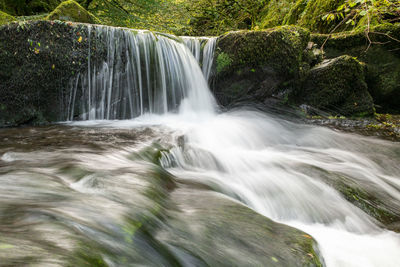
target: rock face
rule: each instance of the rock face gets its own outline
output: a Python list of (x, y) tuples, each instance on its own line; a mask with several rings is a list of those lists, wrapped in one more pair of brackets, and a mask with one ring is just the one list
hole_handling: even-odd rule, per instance
[(304, 67), (303, 61), (308, 59), (305, 51), (309, 38), (309, 32), (301, 28), (289, 26), (285, 26), (263, 31), (246, 31), (232, 32), (220, 37), (217, 43), (216, 56), (216, 75), (213, 84), (214, 92), (221, 104), (226, 105), (242, 101), (253, 101), (267, 98), (281, 93), (281, 89), (291, 81), (300, 77), (305, 68), (309, 68), (306, 63)]
[(312, 35), (312, 41), (321, 46), (327, 40), (324, 49), (328, 58), (333, 58), (343, 54), (347, 54), (357, 58), (361, 61), (366, 63), (366, 81), (368, 85), (368, 89), (373, 98), (379, 112), (400, 113), (400, 76), (400, 51), (398, 48), (400, 45), (400, 23), (397, 24), (373, 27), (369, 33), (369, 37), (374, 44), (369, 47), (369, 43), (366, 35), (364, 31), (352, 33), (345, 33), (335, 34), (328, 39), (326, 35)]
[(59, 20), (77, 22), (97, 24), (100, 24), (100, 21), (92, 14), (86, 10), (76, 2), (72, 0), (67, 0), (69, 1), (62, 2), (54, 11), (50, 13), (46, 19), (51, 20)]
[(324, 61), (313, 68), (308, 72), (299, 88), (293, 91), (289, 97), (290, 101), (298, 104), (305, 103), (320, 110), (326, 111), (334, 115), (357, 116), (366, 116), (374, 114), (374, 107), (372, 98), (369, 93), (367, 87), (364, 77), (364, 73), (363, 66), (355, 59), (349, 56), (342, 56), (337, 58)]
[(0, 126), (27, 124), (58, 120), (61, 108), (60, 97), (75, 73), (86, 68), (88, 50), (87, 37), (87, 27), (83, 25), (59, 22), (38, 21), (20, 24), (13, 23), (0, 27), (0, 122)]

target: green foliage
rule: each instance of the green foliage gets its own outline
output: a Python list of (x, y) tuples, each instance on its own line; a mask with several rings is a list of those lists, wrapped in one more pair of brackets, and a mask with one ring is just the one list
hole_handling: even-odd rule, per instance
[(185, 34), (188, 18), (188, 14), (183, 1), (179, 0), (94, 0), (90, 1), (82, 1), (84, 5), (88, 5), (88, 10), (98, 17), (102, 22), (102, 23), (107, 25), (151, 30), (178, 34)]
[(335, 20), (340, 21), (340, 24), (355, 26), (365, 26), (370, 27), (372, 23), (374, 25), (382, 23), (400, 21), (400, 1), (378, 0), (346, 0), (343, 4), (339, 5), (335, 10), (324, 15), (322, 19), (326, 21), (333, 21)]
[(72, 0), (68, 0), (68, 1), (63, 2), (52, 12), (48, 15), (46, 19), (51, 20), (61, 20), (77, 22), (90, 23), (100, 23), (100, 22), (94, 15), (87, 11), (81, 6), (76, 2)]
[(266, 6), (261, 14), (260, 19), (261, 23), (260, 24), (261, 28), (269, 28), (282, 25), (285, 17), (291, 10), (296, 1), (297, 0), (271, 0), (267, 6)]
[(61, 0), (0, 0), (0, 9), (10, 14), (17, 16), (28, 16), (36, 14), (52, 12), (51, 11), (55, 8), (63, 1)]
[(259, 14), (264, 8), (270, 0), (255, 0), (251, 1), (241, 0), (195, 0), (193, 1), (186, 1), (186, 7), (190, 15), (189, 22), (189, 28), (194, 35), (218, 35), (230, 30), (245, 29), (257, 29), (257, 23), (259, 19)]

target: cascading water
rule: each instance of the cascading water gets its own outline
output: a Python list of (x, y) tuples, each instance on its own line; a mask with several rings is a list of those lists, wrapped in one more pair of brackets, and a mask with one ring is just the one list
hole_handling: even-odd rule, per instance
[[(146, 31), (134, 31), (126, 29), (101, 26), (89, 27), (89, 37), (88, 66), (87, 73), (78, 73), (72, 82), (65, 108), (65, 116), (68, 121), (77, 118), (83, 120), (96, 120), (131, 119), (147, 113), (161, 114), (181, 108), (189, 108), (197, 112), (212, 111), (214, 107), (213, 98), (207, 90), (198, 89), (207, 87), (198, 65), (185, 45), (176, 37), (163, 34), (156, 34)], [(207, 43), (203, 54), (209, 58), (215, 43), (214, 38)], [(212, 62), (204, 61), (203, 70), (209, 75)], [(106, 60), (101, 57), (100, 52), (105, 45), (106, 49)], [(181, 105), (182, 100), (193, 102)], [(96, 47), (91, 49), (91, 43)]]
[(209, 81), (211, 77), (211, 73), (212, 69), (213, 61), (217, 38), (215, 37), (188, 37), (184, 36), (182, 38), (187, 46), (191, 51), (193, 55), (202, 67), (202, 70), (206, 80)]

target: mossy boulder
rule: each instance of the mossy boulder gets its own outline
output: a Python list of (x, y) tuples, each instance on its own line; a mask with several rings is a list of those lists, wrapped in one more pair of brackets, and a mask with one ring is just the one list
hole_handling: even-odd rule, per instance
[(2, 25), (16, 20), (15, 19), (13, 16), (9, 15), (8, 14), (1, 11), (0, 12), (0, 25)]
[(87, 66), (88, 44), (87, 39), (88, 31), (86, 25), (59, 22), (41, 21), (34, 21), (23, 23), (11, 23), (0, 27), (0, 126), (9, 126), (61, 120), (60, 113), (62, 108), (61, 97), (69, 87), (70, 80), (80, 71), (84, 71)]
[(342, 56), (337, 58), (324, 61), (310, 70), (304, 79), (301, 86), (289, 95), (289, 101), (299, 104), (305, 104), (317, 109), (328, 112), (333, 115), (356, 116), (371, 116), (375, 112), (372, 98), (369, 94), (365, 80), (364, 66), (354, 58), (350, 56)]
[[(363, 29), (353, 32), (346, 32), (335, 34), (331, 36), (320, 34), (312, 34), (312, 41), (316, 43), (320, 46), (326, 41), (324, 48), (325, 54), (327, 58), (333, 58), (345, 54), (353, 56), (366, 63), (366, 81), (368, 85), (368, 89), (373, 98), (378, 112), (385, 113), (393, 113), (400, 114), (400, 77), (400, 51), (398, 48), (400, 45), (400, 23), (392, 25), (380, 25), (372, 28), (367, 38), (365, 31)], [(370, 46), (368, 38), (373, 42)]]
[(72, 0), (68, 0), (68, 1), (63, 2), (53, 11), (46, 17), (46, 19), (51, 20), (57, 20), (77, 22), (96, 24), (100, 24), (100, 20), (93, 15), (76, 2)]
[(215, 93), (221, 104), (226, 105), (232, 104), (233, 102), (245, 100), (258, 100), (262, 101), (266, 98), (280, 93), (287, 83), (294, 79), (298, 79), (307, 68), (309, 68), (307, 63), (303, 64), (308, 58), (307, 52), (305, 51), (309, 40), (309, 32), (301, 28), (293, 26), (284, 26), (262, 31), (245, 31), (231, 32), (219, 38), (217, 45), (215, 58), (216, 74), (214, 78), (213, 87)]

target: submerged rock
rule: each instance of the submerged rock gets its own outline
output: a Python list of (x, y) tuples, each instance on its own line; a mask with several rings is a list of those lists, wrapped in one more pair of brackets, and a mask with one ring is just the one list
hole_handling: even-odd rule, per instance
[(364, 72), (362, 64), (355, 59), (349, 56), (342, 56), (337, 58), (324, 61), (310, 70), (306, 76), (302, 84), (300, 89), (295, 90), (289, 95), (289, 100), (299, 104), (305, 103), (313, 107), (336, 115), (355, 116), (368, 116), (374, 114), (373, 100), (368, 91), (364, 76)]
[(100, 20), (93, 15), (76, 2), (72, 0), (68, 0), (68, 1), (63, 2), (52, 12), (46, 17), (46, 19), (51, 20), (59, 20), (77, 22), (97, 24), (101, 23), (100, 22)]
[(175, 203), (176, 208), (169, 211), (166, 224), (156, 235), (156, 239), (165, 244), (183, 265), (206, 266), (323, 266), (314, 249), (315, 243), (312, 237), (301, 231), (288, 226), (276, 223), (244, 206), (218, 193), (209, 191), (181, 188), (171, 193), (171, 202)]

